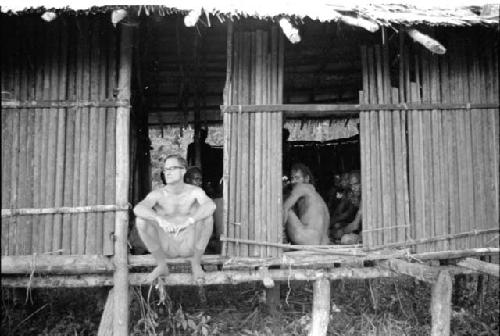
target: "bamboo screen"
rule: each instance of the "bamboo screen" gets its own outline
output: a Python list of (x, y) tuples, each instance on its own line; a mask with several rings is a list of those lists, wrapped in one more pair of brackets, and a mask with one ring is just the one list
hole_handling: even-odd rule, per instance
[[(36, 15), (21, 17), (2, 17), (2, 209), (41, 209), (115, 204), (115, 132), (116, 104), (114, 98), (117, 77), (116, 64), (117, 31), (112, 27), (108, 17), (97, 16), (61, 17), (46, 23)], [(75, 214), (16, 215), (2, 218), (2, 255), (23, 255), (49, 252), (78, 255), (85, 254), (113, 254), (114, 212), (84, 212)]]
[[(282, 169), (281, 162), (282, 112), (237, 112), (224, 114), (224, 191), (226, 228), (225, 235), (230, 241), (226, 243), (223, 252), (227, 255), (252, 256), (277, 256), (281, 251), (276, 247), (257, 245), (253, 243), (282, 243), (282, 193), (281, 189)], [(229, 57), (228, 68), (230, 73), (228, 104), (239, 105), (282, 104), (283, 64), (283, 40), (277, 28), (273, 27), (270, 31), (259, 30), (252, 32), (235, 32), (233, 38), (229, 38)]]
[(473, 104), (486, 103), (488, 108), (445, 109), (397, 111), (373, 111), (360, 113), (363, 192), (363, 240), (368, 247), (406, 242), (416, 245), (416, 252), (493, 246), (498, 244), (499, 202), (499, 120), (498, 97), (498, 48), (489, 48), (478, 53), (476, 48), (456, 39), (444, 56), (433, 55), (424, 50), (410, 56), (407, 46), (401, 49), (399, 67), (399, 90), (390, 86), (388, 50), (377, 46), (373, 48), (362, 48), (363, 72), (363, 89), (361, 102), (375, 104), (406, 102), (423, 103), (468, 103)]

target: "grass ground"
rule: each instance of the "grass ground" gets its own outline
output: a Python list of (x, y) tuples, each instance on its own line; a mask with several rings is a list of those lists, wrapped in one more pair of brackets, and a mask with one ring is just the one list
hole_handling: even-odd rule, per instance
[[(202, 294), (198, 288), (188, 287), (132, 288), (130, 335), (307, 335), (307, 329), (310, 319), (312, 292), (312, 283), (293, 282), (281, 284), (281, 306), (278, 312), (272, 314), (265, 304), (265, 293), (261, 284), (251, 284), (228, 286), (206, 286)], [(430, 292), (429, 285), (407, 278), (364, 281), (332, 281), (332, 309), (328, 335), (428, 335), (430, 330), (430, 316), (429, 312)], [(30, 299), (26, 302), (26, 291), (2, 289), (2, 335), (96, 335), (107, 291), (103, 289), (82, 289), (32, 290)], [(477, 287), (477, 277), (471, 277), (459, 293), (454, 293), (454, 301), (451, 327), (452, 335), (499, 335), (499, 318), (500, 310), (498, 277), (484, 282), (484, 297), (478, 296)]]

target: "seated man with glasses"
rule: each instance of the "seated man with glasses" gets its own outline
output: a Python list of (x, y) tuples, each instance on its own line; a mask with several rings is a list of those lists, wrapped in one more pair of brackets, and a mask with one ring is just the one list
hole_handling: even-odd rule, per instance
[(151, 282), (162, 275), (167, 275), (169, 271), (165, 258), (190, 257), (194, 280), (202, 278), (204, 274), (200, 264), (201, 259), (213, 230), (213, 214), (215, 210), (215, 204), (200, 187), (184, 183), (183, 177), (186, 172), (187, 161), (179, 155), (168, 155), (164, 165), (164, 173), (166, 185), (149, 193), (144, 200), (138, 203), (133, 209), (136, 216), (136, 225), (141, 238), (155, 259), (158, 265), (148, 277), (147, 281)]

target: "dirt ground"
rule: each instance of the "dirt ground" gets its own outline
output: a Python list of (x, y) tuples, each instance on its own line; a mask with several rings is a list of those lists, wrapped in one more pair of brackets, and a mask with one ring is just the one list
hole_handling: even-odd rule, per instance
[[(310, 319), (312, 292), (312, 283), (300, 282), (280, 283), (281, 299), (279, 310), (272, 313), (265, 304), (265, 291), (260, 283), (224, 286), (207, 286), (202, 289), (190, 287), (132, 288), (130, 335), (306, 335)], [(428, 335), (430, 330), (429, 304), (430, 300), (430, 285), (407, 278), (364, 281), (332, 281), (332, 309), (328, 335)], [(26, 290), (4, 289), (2, 291), (2, 335), (96, 335), (106, 296), (107, 289), (82, 289), (32, 290), (26, 303)], [(499, 335), (499, 278), (487, 278), (483, 281), (484, 295), (477, 291), (478, 276), (470, 276), (467, 283), (454, 292), (451, 329), (453, 335)]]

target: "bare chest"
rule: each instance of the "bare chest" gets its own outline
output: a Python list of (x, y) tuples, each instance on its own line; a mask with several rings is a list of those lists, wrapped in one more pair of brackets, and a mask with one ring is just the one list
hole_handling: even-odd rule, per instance
[(177, 195), (175, 195), (164, 193), (163, 197), (158, 200), (156, 207), (157, 211), (164, 215), (185, 215), (189, 214), (192, 208), (197, 202), (195, 198), (188, 194), (184, 193)]

